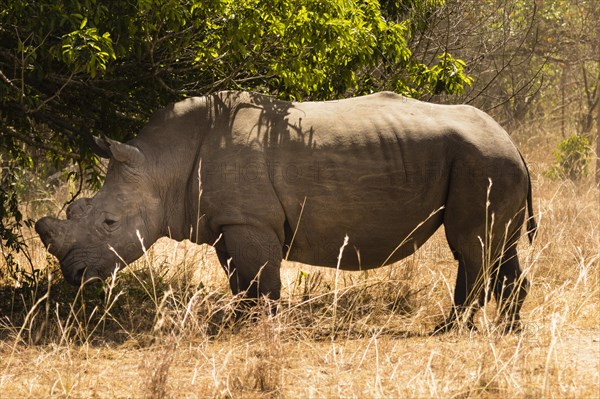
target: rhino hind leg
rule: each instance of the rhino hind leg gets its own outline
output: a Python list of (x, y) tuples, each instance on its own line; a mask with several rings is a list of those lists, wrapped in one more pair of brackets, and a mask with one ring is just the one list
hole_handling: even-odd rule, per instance
[[(217, 246), (217, 255), (221, 264), (228, 276), (230, 287), (233, 294), (241, 296), (240, 309), (242, 313), (249, 308), (257, 304), (258, 299), (263, 297), (270, 300), (278, 300), (280, 296), (281, 283), (280, 276), (280, 266), (282, 258), (282, 245), (274, 232), (252, 226), (235, 225), (223, 228), (223, 242)], [(272, 312), (275, 312), (275, 305), (272, 305)]]
[[(458, 264), (453, 308), (446, 320), (435, 328), (434, 333), (446, 332), (457, 326), (465, 326), (471, 329), (475, 329), (473, 320), (476, 312), (493, 295), (497, 303), (498, 313), (497, 323), (502, 332), (518, 332), (520, 328), (520, 310), (527, 294), (528, 284), (520, 266), (517, 251), (517, 245), (523, 220), (523, 212), (518, 210), (513, 218), (497, 217), (495, 230), (487, 235), (492, 242), (484, 244), (480, 238), (487, 236), (476, 223), (471, 224), (467, 222), (457, 223), (461, 220), (468, 221), (467, 217), (459, 219), (448, 217), (445, 221), (446, 237)], [(505, 226), (512, 226), (509, 231), (505, 231)]]
[(471, 330), (476, 329), (473, 320), (475, 314), (479, 307), (483, 305), (485, 298), (485, 291), (483, 285), (483, 281), (481, 270), (481, 257), (477, 258), (477, 252), (473, 253), (462, 252), (452, 249), (455, 258), (458, 262), (458, 269), (455, 286), (453, 307), (445, 320), (434, 328), (433, 334), (438, 334), (447, 332), (459, 326), (463, 326)]
[(495, 274), (492, 282), (493, 292), (499, 311), (498, 313), (499, 317), (498, 323), (500, 328), (503, 332), (517, 332), (521, 330), (520, 311), (528, 291), (529, 286), (529, 282), (523, 273), (518, 258), (516, 247), (512, 246), (505, 254), (502, 261)]
[(454, 251), (459, 264), (454, 295), (454, 303), (449, 315), (445, 320), (434, 329), (434, 334), (447, 332), (459, 326), (465, 327), (471, 330), (475, 330), (474, 317), (477, 310), (484, 305), (485, 301), (493, 294), (497, 304), (498, 312), (497, 324), (502, 333), (517, 332), (521, 331), (520, 311), (528, 291), (529, 283), (522, 271), (519, 262), (516, 249), (514, 245), (505, 252), (502, 260), (496, 261), (489, 269), (487, 274), (485, 268), (481, 267), (481, 257), (478, 262), (474, 257), (469, 259)]

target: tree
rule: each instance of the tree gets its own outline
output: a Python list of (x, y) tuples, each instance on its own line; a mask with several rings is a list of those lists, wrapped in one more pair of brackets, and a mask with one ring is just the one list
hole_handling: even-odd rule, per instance
[[(466, 71), (475, 81), (461, 96), (433, 96), (435, 101), (469, 103), (491, 113), (510, 133), (518, 131), (556, 141), (561, 136), (562, 142), (557, 144), (557, 168), (562, 168), (560, 159), (576, 159), (584, 166), (575, 175), (583, 177), (591, 160), (589, 154), (593, 154), (591, 143), (596, 142), (596, 176), (600, 183), (600, 127), (594, 125), (600, 118), (600, 23), (600, 10), (596, 1), (582, 0), (446, 0), (442, 6), (418, 14), (412, 21), (426, 21), (422, 29), (408, 39), (413, 56), (426, 63), (442, 51), (449, 52), (466, 62)], [(559, 176), (573, 176), (569, 171), (562, 170)]]
[(31, 1), (18, 0), (4, 3), (0, 10), (0, 159), (2, 169), (0, 192), (0, 244), (18, 249), (22, 243), (16, 233), (23, 219), (18, 206), (19, 176), (32, 170), (42, 175), (74, 163), (78, 165), (75, 174), (96, 188), (100, 183), (99, 161), (90, 152), (92, 134), (99, 134), (122, 140), (132, 138), (156, 108), (187, 96), (202, 95), (221, 89), (236, 89), (266, 92), (288, 99), (327, 99), (385, 89), (416, 97), (425, 93), (460, 92), (472, 81), (463, 73), (464, 63), (445, 52), (428, 64), (415, 60), (407, 43), (420, 27), (405, 18), (435, 9), (443, 1), (421, 0), (387, 1), (383, 13), (377, 0), (275, 0), (267, 2), (255, 0), (149, 0), (104, 2), (96, 0)]

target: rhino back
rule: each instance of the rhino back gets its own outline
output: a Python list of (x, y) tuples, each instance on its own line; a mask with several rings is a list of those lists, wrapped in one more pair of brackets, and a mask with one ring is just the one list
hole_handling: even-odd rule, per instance
[[(277, 166), (273, 175), (274, 187), (283, 205), (290, 230), (296, 232), (289, 254), (291, 259), (316, 265), (334, 266), (345, 235), (349, 237), (349, 250), (344, 255), (343, 267), (351, 269), (379, 267), (399, 244), (404, 244), (391, 260), (399, 259), (411, 253), (427, 239), (441, 224), (443, 211), (429, 218), (431, 213), (443, 206), (447, 189), (449, 154), (447, 143), (435, 139), (435, 132), (413, 122), (410, 112), (412, 102), (401, 97), (384, 93), (368, 97), (336, 102), (298, 104), (290, 114), (289, 123), (296, 128), (288, 142), (271, 149), (269, 156)], [(425, 222), (417, 231), (413, 231), (421, 222)]]
[(273, 164), (271, 177), (275, 191), (285, 211), (288, 231), (294, 238), (289, 255), (291, 259), (311, 264), (334, 266), (345, 235), (349, 236), (349, 250), (345, 253), (342, 267), (352, 269), (376, 267), (407, 256), (426, 241), (442, 223), (453, 167), (457, 162), (466, 165), (461, 172), (476, 170), (483, 174), (465, 183), (464, 191), (476, 180), (485, 189), (488, 177), (503, 178), (506, 163), (520, 167), (521, 162), (516, 149), (502, 128), (486, 115), (471, 107), (434, 105), (411, 100), (389, 93), (380, 94), (337, 102), (296, 104), (288, 113), (284, 137), (265, 147), (267, 157)]
[(276, 231), (282, 242), (289, 246), (289, 259), (315, 265), (334, 266), (345, 235), (349, 236), (350, 242), (342, 267), (350, 269), (378, 267), (385, 261), (394, 261), (410, 254), (441, 225), (453, 167), (458, 163), (495, 171), (499, 162), (520, 163), (516, 149), (502, 128), (483, 113), (471, 107), (435, 105), (412, 100), (390, 93), (383, 93), (339, 101), (291, 103), (256, 94), (224, 92), (203, 100), (210, 106), (203, 113), (204, 134), (193, 145), (201, 147), (193, 165), (201, 164), (200, 180), (188, 179), (189, 199), (197, 198), (198, 186), (202, 194), (200, 212), (187, 212), (192, 215), (202, 213), (213, 232), (228, 224), (260, 224)]

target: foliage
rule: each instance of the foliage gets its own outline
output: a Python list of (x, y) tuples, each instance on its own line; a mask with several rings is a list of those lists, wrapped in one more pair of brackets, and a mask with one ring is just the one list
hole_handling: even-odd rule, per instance
[(107, 68), (107, 64), (111, 58), (116, 59), (109, 32), (99, 35), (97, 28), (89, 28), (83, 29), (87, 23), (87, 18), (84, 18), (79, 29), (65, 35), (60, 46), (60, 54), (56, 53), (59, 49), (58, 46), (52, 49), (55, 53), (55, 58), (60, 60), (65, 64), (69, 66), (74, 73), (85, 72), (93, 78), (99, 73), (105, 73)]
[[(434, 92), (460, 93), (472, 81), (463, 73), (464, 63), (448, 54), (429, 65), (413, 57), (408, 41), (418, 28), (410, 22), (417, 16), (440, 7), (443, 1), (411, 0), (384, 3), (383, 11), (377, 0), (275, 0), (267, 2), (256, 0), (148, 0), (103, 2), (96, 0), (31, 1), (18, 0), (5, 3), (0, 9), (0, 151), (2, 166), (10, 177), (14, 166), (28, 164), (44, 175), (78, 161), (76, 177), (96, 187), (100, 184), (100, 166), (90, 150), (92, 134), (102, 134), (120, 140), (131, 139), (156, 109), (185, 96), (202, 95), (221, 89), (258, 90), (291, 99), (328, 99), (387, 89), (415, 97)], [(3, 220), (19, 218), (13, 186), (7, 183), (1, 187), (5, 200), (1, 203)], [(3, 242), (10, 246), (15, 242), (13, 225), (2, 223)]]
[(555, 157), (557, 165), (555, 165), (549, 170), (548, 175), (553, 178), (569, 179), (575, 181), (587, 176), (589, 166), (591, 159), (592, 150), (588, 139), (584, 136), (575, 134), (565, 139), (559, 143), (555, 152)]
[[(32, 223), (29, 219), (25, 218), (19, 206), (18, 194), (23, 190), (22, 169), (13, 162), (7, 162), (9, 166), (3, 167), (0, 171), (0, 253), (9, 269), (7, 274), (14, 275), (19, 274), (19, 268), (17, 264), (14, 260), (14, 255), (25, 249), (26, 245), (21, 233), (23, 227), (31, 227)], [(0, 268), (0, 281), (3, 276), (3, 270)]]
[(466, 65), (464, 61), (456, 59), (449, 54), (445, 52), (438, 56), (439, 63), (429, 68), (423, 65), (424, 71), (417, 76), (417, 83), (421, 86), (427, 86), (430, 94), (439, 94), (447, 92), (460, 94), (464, 94), (464, 86), (473, 84), (473, 79), (464, 73), (464, 69)]

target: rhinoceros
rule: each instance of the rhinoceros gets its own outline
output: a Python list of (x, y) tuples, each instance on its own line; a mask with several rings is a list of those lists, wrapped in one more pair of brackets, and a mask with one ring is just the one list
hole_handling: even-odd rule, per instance
[(102, 279), (143, 255), (143, 244), (149, 246), (162, 236), (214, 245), (219, 261), (227, 274), (232, 292), (250, 298), (266, 297), (276, 301), (280, 296), (280, 265), (283, 259), (345, 270), (366, 270), (390, 264), (412, 254), (443, 224), (448, 244), (458, 264), (453, 310), (435, 331), (446, 331), (460, 320), (471, 325), (474, 312), (492, 292), (500, 306), (501, 317), (512, 330), (519, 327), (519, 311), (527, 293), (528, 283), (519, 264), (516, 245), (526, 218), (531, 241), (536, 227), (531, 202), (531, 181), (524, 159), (507, 133), (489, 115), (470, 106), (429, 104), (387, 92), (336, 101), (318, 102), (289, 102), (254, 93), (228, 91), (182, 100), (157, 112), (137, 137), (127, 143), (96, 136), (94, 148), (98, 155), (110, 159), (104, 184), (94, 197), (76, 200), (67, 208), (65, 220), (44, 216), (35, 227), (48, 251), (59, 259), (64, 278), (73, 285), (89, 279)]

